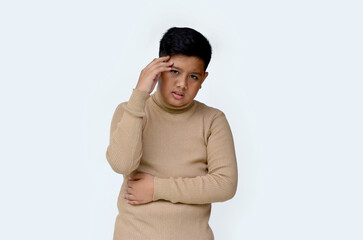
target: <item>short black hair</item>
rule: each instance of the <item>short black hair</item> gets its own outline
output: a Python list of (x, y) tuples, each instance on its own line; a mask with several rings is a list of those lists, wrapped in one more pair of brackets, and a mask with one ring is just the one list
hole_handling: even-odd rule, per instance
[(183, 54), (189, 56), (195, 56), (201, 58), (204, 62), (204, 70), (205, 72), (209, 64), (211, 58), (212, 50), (211, 46), (208, 40), (199, 32), (191, 28), (187, 27), (172, 27), (165, 32), (161, 40), (160, 39), (159, 57), (170, 55), (171, 56), (177, 54)]

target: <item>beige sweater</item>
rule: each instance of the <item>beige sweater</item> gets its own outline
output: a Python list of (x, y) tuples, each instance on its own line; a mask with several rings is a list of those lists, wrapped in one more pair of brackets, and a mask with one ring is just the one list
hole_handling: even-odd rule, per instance
[[(186, 106), (175, 107), (164, 101), (158, 88), (152, 95), (134, 88), (128, 102), (119, 103), (112, 118), (110, 133), (110, 140), (106, 155), (107, 160), (114, 171), (123, 175), (123, 181), (117, 203), (119, 213), (116, 218), (113, 240), (213, 240), (214, 236), (209, 224), (212, 202), (221, 202), (231, 199), (236, 193), (238, 177), (234, 144), (230, 127), (223, 112), (195, 100)], [(126, 178), (135, 171), (148, 173), (154, 175), (154, 193), (152, 202), (140, 205), (130, 205), (122, 196), (126, 191)]]

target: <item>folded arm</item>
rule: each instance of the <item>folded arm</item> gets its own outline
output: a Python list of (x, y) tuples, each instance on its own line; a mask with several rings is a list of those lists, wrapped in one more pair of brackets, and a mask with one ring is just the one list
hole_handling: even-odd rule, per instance
[(186, 178), (180, 177), (174, 177), (164, 178), (154, 177), (154, 190), (153, 201), (161, 199), (167, 200), (173, 203), (179, 202), (189, 204), (205, 204), (215, 202), (222, 202), (230, 199), (236, 194), (238, 178), (237, 164), (233, 139), (231, 130), (227, 120), (222, 111), (217, 113), (212, 122), (209, 131), (207, 146), (207, 151), (208, 173), (203, 176), (190, 177)]

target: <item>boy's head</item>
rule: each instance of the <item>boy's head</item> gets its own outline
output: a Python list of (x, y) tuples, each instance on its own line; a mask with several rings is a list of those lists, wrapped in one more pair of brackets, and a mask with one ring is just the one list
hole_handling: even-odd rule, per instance
[(170, 71), (165, 71), (161, 73), (158, 83), (158, 87), (164, 100), (172, 106), (182, 106), (190, 104), (197, 94), (208, 74), (206, 70), (211, 58), (211, 47), (207, 39), (200, 33), (190, 28), (185, 27), (181, 28), (173, 27), (168, 30), (163, 36), (160, 42), (159, 58), (167, 55), (171, 56), (169, 61), (173, 63)]
[(172, 27), (165, 32), (160, 42), (159, 53), (159, 57), (167, 56), (168, 55), (172, 56), (176, 54), (181, 54), (189, 56), (194, 56), (198, 57), (202, 59), (204, 63), (204, 70), (205, 72), (209, 64), (211, 58), (212, 50), (211, 46), (209, 42), (202, 34), (195, 30), (191, 28), (185, 27)]

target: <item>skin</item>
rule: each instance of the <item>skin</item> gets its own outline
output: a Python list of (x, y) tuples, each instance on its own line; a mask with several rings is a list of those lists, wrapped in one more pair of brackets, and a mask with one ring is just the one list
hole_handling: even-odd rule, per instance
[(127, 187), (126, 192), (128, 193), (123, 195), (124, 199), (125, 198), (129, 204), (134, 205), (145, 204), (151, 202), (153, 198), (154, 188), (154, 176), (150, 174), (141, 172), (139, 172), (129, 177), (127, 181)]
[[(138, 90), (144, 91), (150, 94), (154, 89), (157, 82), (162, 96), (166, 102), (174, 106), (183, 106), (190, 103), (196, 96), (202, 84), (208, 75), (208, 72), (204, 72), (204, 61), (198, 57), (194, 56), (188, 56), (180, 54), (156, 58), (152, 61), (141, 71), (138, 82), (136, 86)], [(127, 187), (126, 192), (123, 196), (129, 204), (134, 205), (145, 204), (152, 201), (154, 192), (154, 176), (150, 174), (142, 172), (137, 172), (127, 178)], [(180, 99), (175, 93), (183, 95)]]
[[(182, 106), (190, 103), (195, 97), (200, 89), (202, 84), (208, 75), (208, 72), (204, 72), (204, 61), (198, 57), (194, 56), (188, 56), (180, 54), (172, 56), (170, 60), (173, 64), (171, 67), (171, 71), (162, 72), (159, 81), (158, 85), (160, 88), (162, 97), (164, 98), (166, 102), (174, 106)], [(183, 94), (183, 98), (179, 99), (172, 93), (175, 92)]]

